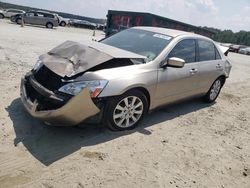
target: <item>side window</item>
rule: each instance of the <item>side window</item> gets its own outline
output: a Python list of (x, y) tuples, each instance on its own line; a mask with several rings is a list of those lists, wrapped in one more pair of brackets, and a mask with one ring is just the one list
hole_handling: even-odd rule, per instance
[(216, 60), (221, 59), (221, 56), (218, 51), (216, 47), (215, 50), (216, 56)]
[(27, 16), (32, 17), (34, 16), (34, 13), (32, 12), (28, 12), (30, 13), (26, 13)]
[(204, 40), (198, 40), (199, 56), (199, 61), (206, 61), (215, 60), (216, 58), (216, 54), (214, 44), (212, 42)]
[(187, 63), (195, 62), (196, 61), (195, 44), (195, 40), (191, 39), (186, 39), (181, 41), (180, 41), (169, 54), (168, 57), (168, 58), (175, 57), (183, 59)]
[(54, 15), (50, 14), (44, 14), (44, 17), (50, 18), (54, 18)]
[(43, 17), (44, 17), (44, 15), (40, 13), (38, 13), (34, 16)]

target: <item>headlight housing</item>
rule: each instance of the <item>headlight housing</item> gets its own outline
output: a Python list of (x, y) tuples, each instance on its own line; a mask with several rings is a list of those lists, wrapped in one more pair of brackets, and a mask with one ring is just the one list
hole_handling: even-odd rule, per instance
[(43, 64), (41, 60), (39, 59), (36, 63), (33, 68), (34, 71), (36, 72), (41, 68)]
[(82, 91), (82, 89), (86, 88), (87, 87), (89, 88), (90, 96), (93, 98), (97, 97), (102, 91), (108, 83), (108, 81), (106, 80), (95, 80), (91, 81), (85, 81), (73, 82), (65, 85), (60, 88), (59, 89), (60, 92), (66, 93), (72, 95), (76, 95)]

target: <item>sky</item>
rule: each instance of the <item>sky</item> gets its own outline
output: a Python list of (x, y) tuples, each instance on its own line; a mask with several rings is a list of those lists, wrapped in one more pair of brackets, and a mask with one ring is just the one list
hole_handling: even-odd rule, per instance
[(198, 26), (204, 26), (213, 27), (221, 29), (230, 29), (236, 32), (242, 30), (250, 31), (250, 0), (69, 0), (2, 0), (5, 2), (34, 7), (76, 14), (83, 16), (98, 18), (106, 18), (107, 12), (109, 10), (122, 10), (127, 11), (148, 12), (172, 19)]

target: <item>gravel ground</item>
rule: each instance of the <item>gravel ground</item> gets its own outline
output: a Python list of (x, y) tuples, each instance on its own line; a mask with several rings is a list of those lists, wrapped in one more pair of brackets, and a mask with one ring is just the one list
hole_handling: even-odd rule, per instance
[[(119, 132), (112, 132), (99, 125), (89, 125), (78, 127), (52, 127), (46, 126), (39, 121), (29, 116), (20, 102), (19, 93), (20, 78), (33, 66), (39, 55), (45, 53), (52, 48), (66, 40), (83, 41), (92, 39), (92, 31), (88, 30), (71, 28), (59, 28), (51, 30), (39, 27), (26, 26), (22, 28), (5, 20), (0, 20), (0, 106), (1, 110), (0, 117), (0, 187), (29, 187), (33, 188), (40, 187), (124, 187), (177, 187), (250, 188), (250, 182), (250, 56), (230, 53), (228, 58), (232, 63), (233, 67), (230, 77), (227, 81), (216, 103), (208, 105), (197, 99), (165, 107), (155, 111), (148, 115), (142, 125), (133, 131)], [(103, 32), (96, 32), (96, 39), (104, 37)]]

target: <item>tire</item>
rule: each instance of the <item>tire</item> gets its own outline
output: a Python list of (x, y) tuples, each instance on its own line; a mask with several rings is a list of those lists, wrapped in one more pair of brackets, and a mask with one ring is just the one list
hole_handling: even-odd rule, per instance
[(2, 14), (0, 14), (0, 19), (4, 19), (5, 16)]
[(63, 21), (59, 24), (63, 27), (67, 26), (65, 25), (67, 24)]
[(209, 103), (213, 103), (217, 98), (218, 97), (220, 92), (223, 85), (223, 81), (222, 78), (219, 78), (215, 80), (209, 90), (204, 97), (205, 102)]
[(132, 90), (118, 97), (116, 97), (107, 102), (106, 106), (105, 107), (104, 117), (104, 121), (109, 129), (116, 131), (130, 130), (136, 127), (141, 121), (148, 110), (148, 102), (147, 98), (144, 93), (138, 90)]
[(51, 29), (53, 29), (53, 24), (50, 22), (49, 21), (46, 25), (46, 28)]
[(23, 19), (19, 18), (17, 20), (16, 18), (16, 23), (20, 25), (22, 24), (22, 20)]

